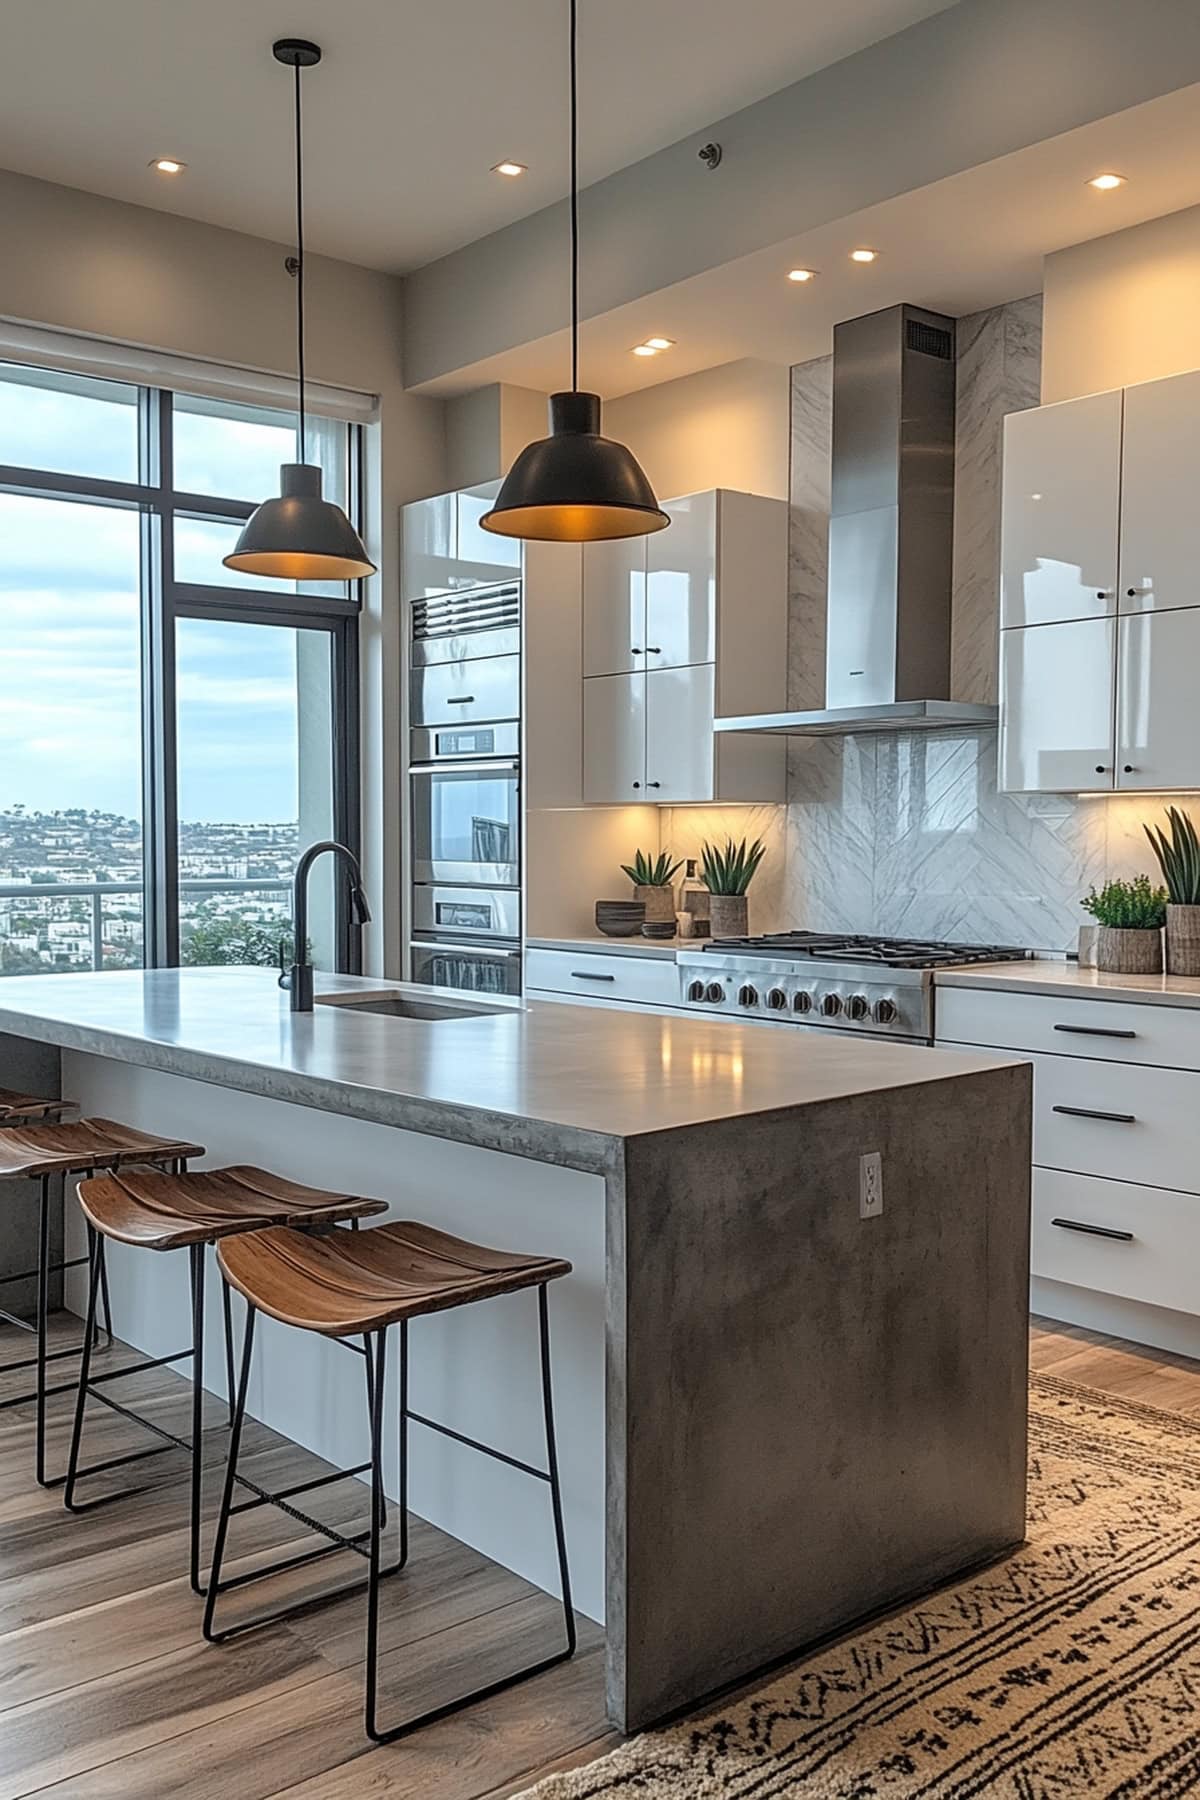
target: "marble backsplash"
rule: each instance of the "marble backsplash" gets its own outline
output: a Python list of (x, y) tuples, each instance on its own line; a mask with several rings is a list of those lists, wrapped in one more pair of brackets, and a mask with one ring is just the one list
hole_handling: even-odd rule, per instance
[[(764, 880), (754, 920), (756, 931), (793, 927), (911, 934), (1059, 951), (1075, 947), (1082, 894), (1111, 876), (1156, 871), (1141, 825), (1161, 813), (1163, 800), (1009, 795), (996, 791), (996, 732), (948, 731), (791, 740), (787, 805), (770, 825), (771, 845), (782, 849), (782, 879)], [(1003, 415), (1038, 403), (1042, 301), (1035, 295), (958, 321), (956, 480), (952, 660), (954, 696), (980, 702), (996, 698), (1001, 430)], [(789, 704), (797, 708), (822, 706), (831, 407), (831, 359), (797, 365), (792, 376)]]

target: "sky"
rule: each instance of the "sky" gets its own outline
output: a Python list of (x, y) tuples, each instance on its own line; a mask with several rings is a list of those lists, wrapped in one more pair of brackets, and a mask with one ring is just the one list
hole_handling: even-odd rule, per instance
[[(18, 802), (33, 810), (84, 807), (140, 816), (139, 515), (123, 508), (0, 494), (0, 811)], [(177, 638), (179, 817), (189, 821), (288, 821), (297, 818), (297, 643), (292, 630), (182, 619)], [(129, 481), (137, 479), (136, 390), (93, 382), (74, 394), (7, 378), (0, 366), (0, 462)], [(294, 425), (215, 417), (202, 402), (177, 402), (175, 438), (176, 484), (182, 490), (256, 501), (277, 490), (279, 463), (295, 456)], [(179, 579), (228, 585), (236, 580), (220, 561), (236, 537), (238, 526), (180, 520), (174, 548)], [(243, 585), (287, 591), (289, 583), (243, 580)]]

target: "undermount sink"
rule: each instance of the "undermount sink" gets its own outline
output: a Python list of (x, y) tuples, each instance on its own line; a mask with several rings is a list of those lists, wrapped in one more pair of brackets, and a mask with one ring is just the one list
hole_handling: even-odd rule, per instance
[(446, 1021), (492, 1015), (509, 1009), (481, 1004), (426, 1000), (395, 991), (385, 990), (377, 992), (320, 995), (316, 997), (316, 1005), (330, 1006), (392, 1018), (426, 1021)]

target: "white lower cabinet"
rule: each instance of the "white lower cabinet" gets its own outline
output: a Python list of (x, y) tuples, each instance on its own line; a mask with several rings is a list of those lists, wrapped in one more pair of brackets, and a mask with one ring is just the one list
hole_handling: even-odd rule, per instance
[[(1009, 1051), (1034, 1065), (1032, 1277), (1080, 1290), (1080, 1307), (1058, 1316), (1103, 1327), (1103, 1321), (1088, 1310), (1087, 1293), (1195, 1316), (1200, 1331), (1200, 1162), (1196, 1154), (1196, 1121), (1200, 1114), (1200, 1009), (1065, 994), (1061, 997), (944, 986), (937, 993), (938, 1044)], [(1139, 1315), (1144, 1342), (1177, 1345), (1177, 1338), (1161, 1336), (1154, 1315)]]
[(622, 953), (539, 947), (529, 947), (525, 954), (525, 991), (528, 998), (571, 1002), (577, 1004), (613, 1004), (634, 1010), (665, 1011), (679, 1009), (679, 976), (674, 958), (640, 956), (633, 952)]

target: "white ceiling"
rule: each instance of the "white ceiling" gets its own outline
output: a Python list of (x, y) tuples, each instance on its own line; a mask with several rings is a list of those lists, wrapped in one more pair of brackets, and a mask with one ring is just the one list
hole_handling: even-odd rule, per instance
[[(903, 301), (958, 315), (1041, 290), (1045, 254), (1200, 202), (1200, 87), (1188, 87), (834, 222), (802, 237), (730, 262), (582, 325), (581, 381), (610, 398), (745, 356), (792, 364), (830, 351), (834, 322)], [(497, 380), (549, 391), (564, 384), (569, 362), (565, 330), (463, 369), (430, 390), (449, 393)], [(631, 346), (654, 334), (676, 339), (676, 348), (653, 358), (634, 357)], [(1100, 194), (1086, 185), (1090, 176), (1107, 169), (1125, 174), (1129, 185)], [(876, 264), (856, 266), (847, 253), (858, 243), (880, 250)], [(793, 265), (820, 270), (818, 280), (800, 286), (785, 279)]]
[[(407, 271), (552, 202), (566, 192), (566, 0), (300, 0), (5, 0), (0, 75), (0, 167), (283, 241), (291, 234), (291, 75), (272, 60), (269, 44), (281, 35), (309, 36), (324, 46), (325, 60), (304, 82), (309, 248), (378, 268)], [(581, 167), (584, 183), (595, 181), (822, 67), (947, 7), (949, 0), (842, 0), (838, 7), (783, 0), (580, 0)], [(488, 172), (503, 157), (528, 163), (530, 174), (510, 182)], [(160, 154), (186, 160), (186, 174), (166, 179), (147, 167)]]

